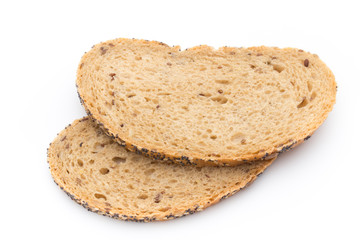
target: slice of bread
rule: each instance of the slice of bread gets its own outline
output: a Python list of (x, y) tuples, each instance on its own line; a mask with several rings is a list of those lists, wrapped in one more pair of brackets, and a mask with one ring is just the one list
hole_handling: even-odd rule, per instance
[(335, 103), (336, 87), (334, 76), (327, 66), (315, 55), (297, 49), (268, 47), (236, 48), (224, 47), (217, 50), (207, 46), (201, 46), (182, 51), (178, 46), (171, 47), (159, 42), (140, 40), (118, 39), (98, 44), (82, 57), (78, 70), (77, 79), (78, 93), (88, 113), (102, 125), (108, 134), (114, 137), (122, 144), (132, 151), (140, 152), (155, 159), (170, 159), (182, 163), (232, 165), (236, 165), (246, 160), (254, 160), (272, 158), (280, 152), (290, 149), (312, 135), (315, 130), (323, 123)]
[(168, 162), (156, 161), (131, 152), (120, 146), (108, 136), (93, 122), (87, 118), (76, 121), (60, 133), (53, 142), (48, 150), (48, 159), (51, 173), (55, 181), (71, 198), (84, 207), (94, 212), (115, 218), (131, 221), (138, 221), (142, 222), (173, 219), (199, 211), (235, 193), (250, 183), (271, 164), (272, 160), (256, 161), (235, 167), (206, 167), (182, 166)]

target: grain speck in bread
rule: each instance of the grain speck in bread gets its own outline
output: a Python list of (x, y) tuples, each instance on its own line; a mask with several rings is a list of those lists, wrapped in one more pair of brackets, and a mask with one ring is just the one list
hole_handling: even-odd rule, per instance
[(245, 161), (272, 158), (279, 153), (297, 145), (312, 134), (324, 121), (335, 103), (336, 85), (332, 72), (317, 56), (301, 50), (290, 48), (281, 49), (274, 47), (231, 48), (226, 46), (217, 50), (207, 46), (201, 46), (181, 51), (179, 47), (170, 47), (165, 44), (153, 41), (122, 39), (117, 39), (98, 44), (83, 56), (79, 65), (77, 77), (78, 93), (88, 113), (112, 136), (132, 151), (136, 151), (156, 159), (170, 159), (177, 162), (204, 165), (236, 165)]
[(235, 167), (202, 167), (186, 166), (158, 161), (130, 152), (116, 143), (108, 136), (93, 122), (87, 118), (76, 121), (60, 133), (52, 143), (48, 151), (48, 159), (51, 173), (56, 183), (75, 201), (93, 212), (119, 219), (144, 222), (168, 220), (200, 211), (213, 204), (235, 193), (250, 183), (271, 164), (272, 160), (252, 162)]

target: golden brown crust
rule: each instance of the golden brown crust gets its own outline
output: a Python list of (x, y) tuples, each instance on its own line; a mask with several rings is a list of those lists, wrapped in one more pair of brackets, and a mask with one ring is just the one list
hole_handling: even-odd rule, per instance
[[(191, 154), (181, 155), (177, 152), (159, 147), (155, 149), (143, 143), (142, 146), (135, 144), (131, 137), (116, 131), (111, 124), (108, 124), (98, 112), (90, 110), (90, 108), (86, 100), (79, 89), (78, 84), (81, 80), (82, 75), (81, 74), (82, 62), (79, 65), (77, 80), (77, 84), (78, 94), (81, 102), (89, 116), (99, 124), (109, 136), (113, 138), (120, 144), (124, 146), (131, 151), (159, 160), (163, 160), (170, 161), (184, 165), (211, 166), (235, 166), (244, 162), (259, 160), (265, 160), (273, 157), (277, 157), (280, 153), (287, 151), (298, 145), (311, 136), (316, 129), (320, 126), (327, 116), (328, 112), (330, 112), (335, 102), (335, 97), (328, 100), (327, 108), (330, 110), (325, 114), (317, 117), (322, 120), (320, 120), (313, 124), (308, 130), (298, 134), (297, 138), (289, 139), (281, 144), (249, 154), (244, 154), (239, 157), (230, 158), (221, 156), (221, 158), (204, 157), (196, 152), (192, 152)], [(185, 50), (195, 53), (206, 52), (207, 54), (216, 56), (222, 52), (227, 52), (229, 53), (238, 51), (239, 48), (224, 47), (217, 50), (205, 45), (201, 45)], [(180, 47), (170, 47), (165, 44), (156, 41), (138, 40), (133, 41), (143, 42), (151, 45), (165, 47), (169, 48), (169, 51), (180, 51)], [(260, 53), (268, 48), (263, 46), (261, 47), (253, 47), (247, 49)], [(128, 39), (117, 39), (100, 44), (111, 44), (114, 42), (128, 41)], [(336, 86), (335, 78), (330, 71), (330, 73), (332, 86), (335, 90)], [(326, 65), (318, 59), (320, 65), (327, 69)]]

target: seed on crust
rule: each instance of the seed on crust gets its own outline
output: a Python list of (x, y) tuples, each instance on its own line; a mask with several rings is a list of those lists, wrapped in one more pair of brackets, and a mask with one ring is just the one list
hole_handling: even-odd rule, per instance
[(304, 61), (304, 66), (307, 67), (309, 66), (309, 61), (310, 60), (306, 59)]

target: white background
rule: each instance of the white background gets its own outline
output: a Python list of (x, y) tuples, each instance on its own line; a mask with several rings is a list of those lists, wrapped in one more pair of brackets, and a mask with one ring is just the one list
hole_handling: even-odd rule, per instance
[[(0, 203), (1, 239), (135, 239), (139, 238), (156, 239), (360, 239), (359, 229), (360, 221), (360, 157), (359, 153), (360, 81), (359, 73), (360, 65), (360, 8), (355, 1), (232, 1), (192, 1), (81, 1), (0, 1), (0, 105), (1, 122)], [(203, 212), (168, 222), (143, 224), (120, 221), (90, 213), (72, 201), (55, 185), (51, 177), (46, 160), (46, 149), (57, 133), (74, 120), (85, 115), (76, 94), (75, 81), (77, 65), (83, 53), (89, 50), (93, 44), (118, 37), (137, 38), (162, 41), (170, 45), (180, 45), (183, 49), (201, 44), (219, 47), (224, 45), (242, 47), (261, 45), (300, 48), (317, 54), (334, 72), (338, 86), (337, 103), (327, 119), (310, 140), (290, 152), (284, 154), (256, 181), (247, 189)]]

